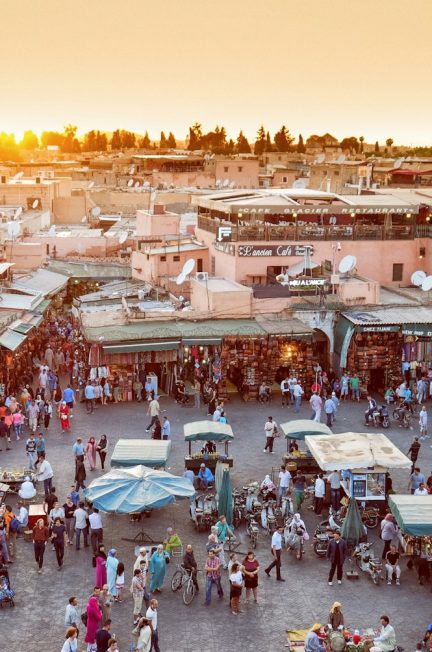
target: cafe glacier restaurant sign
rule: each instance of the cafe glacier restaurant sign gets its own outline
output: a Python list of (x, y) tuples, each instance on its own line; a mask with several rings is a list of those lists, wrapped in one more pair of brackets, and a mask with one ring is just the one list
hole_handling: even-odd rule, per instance
[(300, 257), (305, 255), (308, 251), (312, 256), (313, 252), (313, 245), (273, 245), (265, 246), (243, 245), (238, 245), (238, 257), (268, 257), (277, 256), (281, 257), (290, 256), (296, 256)]

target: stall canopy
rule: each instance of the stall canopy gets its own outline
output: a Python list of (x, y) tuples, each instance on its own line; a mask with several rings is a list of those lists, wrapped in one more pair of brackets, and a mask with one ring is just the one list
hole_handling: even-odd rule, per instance
[(393, 494), (388, 497), (389, 506), (392, 513), (395, 517), (398, 525), (402, 531), (413, 536), (432, 536), (432, 495), (424, 496), (403, 495)]
[(97, 508), (105, 512), (124, 514), (140, 512), (150, 508), (154, 509), (162, 507), (175, 501), (176, 498), (192, 498), (195, 494), (195, 489), (187, 478), (178, 477), (164, 471), (152, 469), (142, 465), (133, 467), (114, 469), (93, 481), (84, 491), (85, 497)]
[(329, 435), (333, 434), (329, 427), (324, 424), (312, 421), (307, 419), (295, 420), (280, 424), (286, 438), (300, 440), (305, 440), (305, 436)]
[(339, 434), (315, 436), (306, 435), (305, 440), (306, 444), (321, 469), (327, 471), (338, 470), (372, 468), (379, 466), (387, 468), (411, 468), (412, 463), (384, 434), (357, 433), (348, 432)]
[(212, 441), (225, 442), (234, 439), (234, 435), (230, 425), (207, 420), (185, 423), (184, 426), (184, 435), (185, 441)]
[(166, 464), (171, 448), (171, 440), (152, 440), (130, 439), (119, 439), (115, 446), (111, 459), (111, 467), (117, 468), (120, 467), (131, 467), (140, 464), (150, 467), (160, 467)]

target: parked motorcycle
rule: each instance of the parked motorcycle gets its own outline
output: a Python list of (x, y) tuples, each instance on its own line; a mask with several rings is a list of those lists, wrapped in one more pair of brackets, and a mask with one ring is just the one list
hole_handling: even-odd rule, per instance
[(274, 509), (276, 501), (272, 500), (268, 500), (263, 506), (261, 513), (261, 524), (263, 529), (271, 536), (276, 530), (277, 525), (276, 518), (274, 513)]
[(296, 552), (296, 557), (300, 560), (304, 553), (304, 539), (306, 534), (306, 529), (298, 522), (293, 519), (286, 521), (285, 526), (284, 536), (286, 545), (288, 550)]
[(393, 418), (399, 422), (400, 427), (410, 428), (411, 422), (411, 413), (405, 406), (400, 406), (393, 411)]
[(370, 507), (368, 508), (360, 509), (363, 524), (369, 529), (373, 529), (378, 525), (379, 521), (379, 509), (375, 507)]
[(259, 526), (253, 515), (249, 514), (247, 517), (248, 524), (247, 525), (247, 533), (250, 539), (252, 549), (256, 549), (258, 539), (259, 531)]
[(328, 532), (319, 532), (315, 531), (313, 538), (313, 549), (316, 555), (320, 557), (324, 557), (326, 556), (329, 543), (330, 539), (334, 536)]
[(359, 569), (369, 574), (374, 584), (378, 585), (382, 579), (382, 563), (380, 559), (373, 557), (372, 543), (359, 543), (354, 550), (354, 558)]
[(388, 411), (387, 406), (383, 405), (372, 413), (372, 423), (376, 428), (381, 427), (384, 429), (388, 429), (390, 425), (390, 420)]

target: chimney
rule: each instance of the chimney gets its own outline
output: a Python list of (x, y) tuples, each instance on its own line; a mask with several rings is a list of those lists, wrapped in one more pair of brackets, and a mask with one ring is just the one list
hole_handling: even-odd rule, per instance
[(164, 215), (165, 213), (165, 204), (159, 203), (154, 203), (153, 210), (153, 214), (156, 215)]

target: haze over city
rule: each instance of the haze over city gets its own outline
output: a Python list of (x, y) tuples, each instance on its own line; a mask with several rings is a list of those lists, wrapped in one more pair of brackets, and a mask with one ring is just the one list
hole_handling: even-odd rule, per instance
[(61, 130), (66, 123), (77, 124), (79, 135), (92, 128), (112, 131), (120, 127), (157, 138), (161, 130), (173, 131), (178, 140), (185, 140), (189, 125), (198, 120), (206, 130), (222, 123), (234, 139), (241, 128), (252, 139), (261, 122), (272, 132), (285, 123), (293, 135), (330, 132), (337, 137), (363, 134), (368, 142), (383, 142), (389, 137), (404, 145), (427, 145), (431, 144), (430, 109), (432, 102), (432, 86), (428, 83), (432, 50), (432, 4), (427, 0), (417, 0), (414, 12), (409, 0), (334, 1), (330, 4), (311, 0), (273, 0), (268, 3), (246, 0), (211, 2), (207, 0), (166, 0), (160, 3), (138, 0), (102, 0), (66, 2), (19, 0), (1, 5), (2, 35), (0, 43), (2, 103), (0, 110), (0, 129), (21, 136), (24, 130)]

